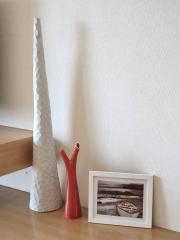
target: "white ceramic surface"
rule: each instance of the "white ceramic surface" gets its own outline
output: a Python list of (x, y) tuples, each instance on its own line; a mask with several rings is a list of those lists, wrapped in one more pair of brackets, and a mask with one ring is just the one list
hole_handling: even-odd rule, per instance
[(53, 138), (52, 131), (51, 115), (47, 81), (45, 67), (44, 54), (43, 49), (41, 27), (39, 19), (34, 19), (33, 38), (33, 79), (34, 101), (34, 117), (33, 140), (33, 161), (32, 182), (30, 196), (30, 208), (35, 211), (42, 212), (50, 211), (55, 210), (61, 207), (62, 203), (60, 185), (57, 170), (57, 166), (55, 150), (54, 142)]

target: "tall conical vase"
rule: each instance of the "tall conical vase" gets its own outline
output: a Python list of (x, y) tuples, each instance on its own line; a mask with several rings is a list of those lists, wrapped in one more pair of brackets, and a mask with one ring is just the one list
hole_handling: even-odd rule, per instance
[(40, 21), (39, 19), (34, 19), (33, 32), (33, 81), (34, 103), (34, 116), (33, 139), (33, 158), (32, 177), (32, 181), (30, 195), (30, 204), (29, 206), (32, 210), (40, 212), (46, 212), (56, 210), (62, 206), (62, 202), (59, 179), (58, 177), (57, 166), (54, 141), (52, 131), (52, 127), (50, 105), (48, 93), (48, 87), (45, 68), (44, 54)]
[(66, 197), (65, 208), (64, 217), (68, 219), (79, 218), (81, 215), (81, 211), (79, 194), (77, 180), (76, 174), (76, 170), (77, 158), (80, 147), (79, 143), (77, 143), (75, 144), (70, 160), (67, 156), (64, 150), (62, 149), (60, 152), (61, 155), (65, 164), (67, 173), (67, 190)]

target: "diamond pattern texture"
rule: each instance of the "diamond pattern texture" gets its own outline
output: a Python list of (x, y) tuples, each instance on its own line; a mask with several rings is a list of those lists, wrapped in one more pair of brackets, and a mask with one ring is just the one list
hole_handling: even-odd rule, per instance
[(45, 68), (44, 53), (42, 39), (41, 27), (39, 19), (34, 19), (33, 32), (33, 79), (34, 101), (34, 118), (33, 141), (33, 159), (32, 180), (30, 196), (30, 208), (35, 211), (42, 212), (52, 211), (57, 209), (62, 206), (62, 202), (60, 186), (57, 169), (57, 163), (56, 159), (55, 148), (52, 131), (52, 127), (50, 105), (48, 93), (48, 89), (46, 73)]

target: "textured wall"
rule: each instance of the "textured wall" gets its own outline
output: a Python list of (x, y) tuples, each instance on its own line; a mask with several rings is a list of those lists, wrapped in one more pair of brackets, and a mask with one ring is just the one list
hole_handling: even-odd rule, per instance
[[(155, 173), (154, 196), (154, 224), (174, 230), (180, 231), (180, 176), (179, 172), (180, 166), (180, 61), (180, 0), (153, 0), (149, 1), (141, 0), (93, 0), (89, 1), (73, 0), (35, 0), (34, 5), (34, 14), (41, 17), (43, 30), (47, 71), (51, 101), (54, 132), (58, 147), (63, 144), (69, 150), (75, 140), (80, 140), (81, 148), (78, 164), (78, 175), (81, 199), (83, 205), (87, 205), (88, 181), (88, 170), (104, 170), (141, 173)], [(61, 183), (64, 184), (64, 170), (60, 163)]]

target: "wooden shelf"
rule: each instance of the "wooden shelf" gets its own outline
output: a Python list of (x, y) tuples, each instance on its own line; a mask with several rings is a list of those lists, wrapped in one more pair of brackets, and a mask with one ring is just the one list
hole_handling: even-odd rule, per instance
[(39, 213), (31, 211), (28, 207), (29, 203), (29, 194), (24, 192), (4, 187), (0, 187), (0, 233), (1, 239), (6, 240), (12, 239), (15, 240), (41, 240), (39, 239), (48, 240), (56, 240), (60, 239), (65, 240), (136, 240), (180, 240), (180, 233), (175, 232), (156, 227), (149, 229), (144, 229), (127, 227), (96, 224), (91, 224), (87, 222), (87, 209), (83, 209), (83, 215), (81, 218), (73, 220), (65, 220), (63, 216), (64, 209), (61, 209), (53, 212), (45, 213)]
[(33, 147), (32, 140), (32, 131), (28, 130), (14, 128), (2, 126), (0, 126), (0, 176), (19, 170), (32, 165), (32, 151)]

